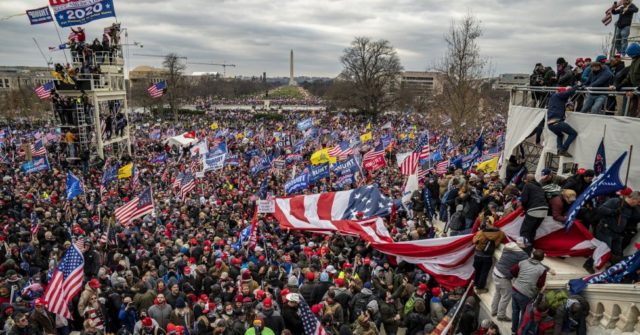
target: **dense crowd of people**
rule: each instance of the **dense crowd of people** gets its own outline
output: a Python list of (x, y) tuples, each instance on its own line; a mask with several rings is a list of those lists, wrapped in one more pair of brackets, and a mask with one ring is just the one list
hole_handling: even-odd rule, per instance
[[(393, 262), (360, 239), (337, 234), (330, 236), (282, 230), (272, 214), (261, 214), (258, 219), (258, 240), (255, 248), (239, 240), (240, 232), (249, 226), (255, 210), (254, 201), (264, 192), (281, 197), (292, 170), (303, 171), (312, 153), (371, 129), (375, 141), (354, 146), (357, 156), (371, 150), (377, 140), (390, 134), (394, 138), (386, 168), (362, 173), (351, 185), (335, 185), (336, 175), (321, 179), (301, 193), (318, 193), (349, 189), (364, 185), (376, 185), (384, 195), (400, 199), (405, 178), (395, 163), (395, 153), (412, 150), (427, 127), (417, 114), (386, 116), (373, 122), (366, 117), (319, 112), (307, 115), (316, 119), (320, 130), (296, 151), (301, 158), (287, 162), (286, 170), (270, 169), (253, 174), (251, 169), (263, 155), (287, 157), (304, 135), (293, 122), (257, 119), (249, 112), (233, 112), (195, 119), (182, 118), (178, 123), (142, 123), (133, 130), (132, 156), (120, 158), (120, 166), (134, 162), (138, 176), (102, 185), (103, 172), (113, 161), (82, 168), (65, 160), (64, 141), (50, 140), (47, 145), (50, 170), (29, 174), (20, 171), (19, 142), (32, 136), (47, 134), (43, 129), (15, 128), (5, 132), (2, 149), (6, 159), (0, 168), (3, 177), (1, 210), (3, 229), (0, 273), (4, 279), (0, 287), (5, 331), (13, 334), (81, 331), (85, 333), (188, 334), (305, 334), (299, 310), (305, 303), (330, 334), (376, 334), (383, 329), (388, 335), (406, 327), (406, 334), (428, 334), (463, 296), (466, 288), (447, 289), (413, 264)], [(572, 201), (586, 189), (593, 177), (593, 170), (580, 171), (565, 181), (546, 169), (541, 180), (526, 172), (522, 157), (508, 158), (505, 177), (452, 165), (441, 175), (430, 169), (406, 209), (402, 206), (384, 221), (395, 242), (471, 233), (476, 220), (483, 222), (475, 237), (475, 294), (485, 294), (490, 273), (497, 291), (492, 309), (499, 322), (513, 322), (513, 333), (528, 334), (524, 329), (542, 317), (555, 334), (574, 331), (584, 335), (586, 300), (551, 307), (538, 297), (549, 269), (542, 263), (544, 253), (533, 250), (533, 237), (542, 217), (550, 214), (560, 222)], [(198, 179), (196, 188), (184, 198), (171, 188), (177, 174), (193, 165), (188, 148), (172, 147), (148, 135), (157, 130), (164, 134), (196, 130), (197, 137), (207, 139), (211, 150), (224, 139), (229, 154), (238, 156), (235, 163)], [(618, 256), (634, 234), (639, 218), (637, 191), (588, 207), (580, 216)], [(81, 240), (84, 258), (84, 289), (71, 303), (72, 320), (48, 313), (43, 295), (49, 276), (71, 244)], [(472, 129), (454, 142), (451, 131), (429, 129), (430, 146), (442, 151), (442, 160), (453, 160), (472, 148), (480, 131)], [(146, 215), (125, 226), (115, 221), (114, 211), (150, 185), (154, 191), (155, 215)], [(478, 297), (471, 294), (461, 305), (457, 327), (462, 334), (498, 334), (498, 327), (489, 320), (478, 320)], [(527, 212), (520, 239), (507, 244), (498, 262), (493, 266), (494, 253), (505, 237), (492, 223), (521, 206)], [(65, 201), (66, 170), (82, 177), (85, 193), (69, 202)], [(502, 118), (494, 118), (492, 132), (484, 132), (485, 148), (499, 147), (504, 133)], [(437, 219), (448, 223), (444, 231), (435, 224)], [(513, 313), (511, 319), (505, 314), (511, 300)], [(164, 154), (167, 159), (159, 164), (153, 159)], [(613, 209), (623, 201), (623, 213)], [(393, 130), (381, 126), (391, 122)], [(622, 224), (612, 225), (621, 216)], [(218, 130), (209, 129), (214, 121)], [(429, 161), (424, 168), (436, 165)]]

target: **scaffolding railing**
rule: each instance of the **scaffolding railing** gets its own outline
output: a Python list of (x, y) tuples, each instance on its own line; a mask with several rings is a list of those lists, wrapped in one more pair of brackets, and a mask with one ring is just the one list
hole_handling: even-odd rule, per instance
[[(629, 111), (628, 94), (632, 94), (640, 98), (640, 92), (634, 87), (624, 87), (619, 90), (614, 90), (607, 88), (594, 88), (584, 87), (577, 90), (573, 96), (568, 101), (573, 104), (573, 111), (580, 111), (580, 108), (588, 95), (602, 96), (606, 96), (606, 100), (598, 114), (606, 114), (624, 116), (629, 116)], [(548, 101), (551, 94), (557, 92), (560, 87), (532, 86), (516, 86), (512, 88), (510, 101), (511, 105), (541, 108), (547, 108)]]
[(73, 82), (69, 81), (65, 82), (59, 80), (55, 81), (57, 91), (77, 91), (81, 90), (88, 91), (125, 91), (125, 80), (123, 74), (102, 73), (98, 74), (88, 73), (81, 73), (72, 78)]
[(94, 51), (87, 57), (81, 53), (77, 52), (72, 52), (72, 59), (75, 66), (80, 67), (84, 64), (88, 64), (92, 66), (107, 65), (123, 65), (124, 63), (123, 53), (121, 49), (115, 49), (108, 51)]

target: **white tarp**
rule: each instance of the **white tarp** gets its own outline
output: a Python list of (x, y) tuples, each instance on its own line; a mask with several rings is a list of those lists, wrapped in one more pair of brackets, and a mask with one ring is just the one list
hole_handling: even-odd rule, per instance
[(198, 142), (198, 138), (188, 138), (183, 135), (185, 134), (182, 134), (177, 136), (171, 137), (165, 140), (165, 143), (167, 143), (170, 145), (176, 145), (182, 147), (187, 147)]
[(545, 118), (546, 110), (538, 108), (534, 108), (511, 105), (509, 109), (505, 139), (504, 155), (502, 168), (500, 169), (501, 178), (505, 178), (507, 162), (513, 150), (531, 134), (537, 126), (541, 120)]
[[(640, 118), (621, 117), (568, 112), (566, 121), (578, 132), (578, 136), (569, 149), (574, 158), (560, 158), (560, 168), (566, 162), (576, 162), (580, 168), (592, 169), (596, 152), (603, 135), (606, 125), (605, 148), (607, 165), (611, 164), (624, 152), (629, 150), (630, 145), (634, 145), (634, 152), (631, 158), (631, 167), (628, 184), (632, 189), (640, 189), (640, 131)], [(510, 106), (504, 149), (505, 161), (515, 148), (530, 135), (540, 121), (546, 114), (546, 109), (515, 106)], [(538, 176), (544, 167), (544, 158), (547, 152), (556, 152), (556, 137), (545, 125), (543, 133), (544, 148), (541, 153), (536, 172)], [(627, 160), (621, 168), (620, 177), (623, 182), (627, 171)], [(504, 176), (506, 165), (504, 163), (500, 173)]]

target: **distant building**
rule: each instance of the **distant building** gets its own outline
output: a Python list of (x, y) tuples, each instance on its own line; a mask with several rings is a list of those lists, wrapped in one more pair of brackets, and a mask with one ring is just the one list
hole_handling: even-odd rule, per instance
[(401, 73), (401, 85), (405, 88), (409, 89), (416, 97), (428, 97), (442, 93), (442, 84), (440, 74), (435, 72), (413, 71), (406, 71)]
[(165, 69), (152, 67), (150, 66), (142, 65), (138, 66), (129, 72), (129, 82), (132, 88), (138, 85), (142, 85), (145, 87), (149, 87), (152, 83), (156, 83), (166, 79), (168, 73)]
[(11, 90), (17, 90), (23, 87), (30, 88), (34, 88), (53, 79), (51, 72), (52, 70), (46, 67), (13, 66), (0, 66), (0, 92), (7, 92)]
[(494, 89), (509, 90), (516, 86), (523, 86), (529, 84), (529, 74), (501, 74), (497, 80), (494, 85)]

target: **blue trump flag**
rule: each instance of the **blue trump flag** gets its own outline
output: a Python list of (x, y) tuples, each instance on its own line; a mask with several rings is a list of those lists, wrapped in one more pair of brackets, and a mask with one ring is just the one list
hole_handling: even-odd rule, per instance
[(608, 283), (620, 283), (625, 276), (634, 272), (640, 269), (640, 249), (633, 254), (627, 257), (618, 263), (599, 273), (578, 279), (573, 279), (569, 281), (569, 285), (571, 294), (580, 294), (589, 284)]
[(606, 157), (605, 150), (604, 139), (603, 137), (598, 148), (594, 161), (594, 166), (593, 168), (596, 176), (598, 176), (606, 170)]
[(332, 168), (338, 177), (340, 177), (344, 175), (351, 174), (355, 173), (359, 171), (359, 164), (357, 160), (353, 156), (348, 159), (340, 162), (335, 163), (337, 164), (332, 165)]
[(251, 225), (249, 225), (240, 232), (240, 234), (239, 238), (232, 246), (236, 251), (240, 249), (242, 247), (242, 243), (243, 243), (249, 239), (251, 229)]
[(119, 165), (118, 163), (115, 164), (110, 167), (106, 168), (105, 168), (102, 179), (102, 185), (107, 186), (111, 181), (116, 180), (118, 175)]
[(310, 183), (314, 183), (323, 178), (328, 178), (330, 177), (329, 168), (329, 164), (319, 164), (321, 165), (311, 166), (310, 169)]
[(166, 162), (167, 158), (167, 154), (165, 153), (162, 154), (154, 158), (149, 161), (151, 163), (162, 163)]
[(49, 164), (47, 156), (43, 156), (41, 157), (37, 157), (30, 161), (26, 162), (22, 164), (21, 169), (24, 174), (29, 174), (45, 170), (49, 170), (50, 167)]
[(479, 138), (477, 140), (475, 145), (469, 154), (463, 157), (462, 162), (462, 169), (465, 170), (469, 169), (477, 159), (479, 159), (482, 155), (482, 154), (484, 143), (483, 135), (481, 134)]
[(570, 229), (579, 211), (584, 204), (585, 203), (596, 196), (608, 194), (624, 188), (624, 184), (620, 181), (620, 168), (628, 153), (624, 152), (612, 165), (612, 166), (599, 176), (595, 178), (588, 188), (579, 196), (569, 209), (567, 217), (565, 221), (565, 227), (567, 231)]
[(297, 130), (304, 131), (312, 127), (313, 125), (313, 118), (308, 118), (306, 119), (301, 121), (297, 123), (297, 127), (299, 129)]
[(306, 188), (308, 188), (309, 184), (309, 175), (308, 173), (304, 173), (300, 175), (289, 181), (284, 185), (285, 189), (286, 194), (291, 194), (297, 192)]
[(67, 175), (66, 190), (66, 198), (67, 200), (71, 200), (79, 195), (83, 194), (85, 192), (84, 191), (79, 178), (74, 175), (70, 172), (69, 171)]

